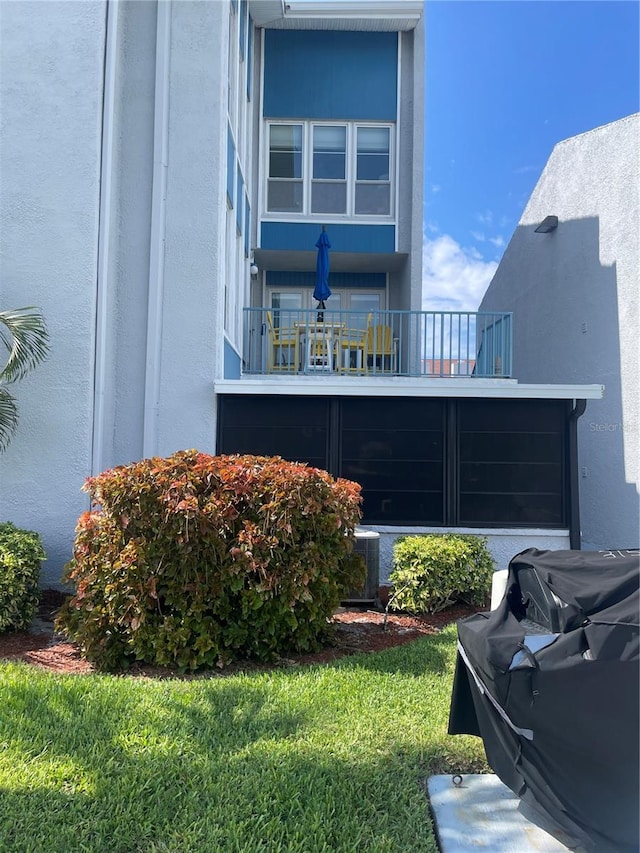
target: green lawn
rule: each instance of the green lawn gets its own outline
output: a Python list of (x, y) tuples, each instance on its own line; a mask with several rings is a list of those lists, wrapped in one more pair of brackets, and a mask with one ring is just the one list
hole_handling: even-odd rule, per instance
[(157, 680), (110, 676), (55, 676), (24, 665), (0, 663), (0, 851), (41, 853), (169, 851), (207, 853), (366, 853), (418, 853), (436, 850), (425, 794), (425, 779), (434, 772), (486, 769), (480, 739), (446, 736), (456, 636), (453, 624), (441, 633), (385, 652), (342, 659), (335, 664), (193, 680)]

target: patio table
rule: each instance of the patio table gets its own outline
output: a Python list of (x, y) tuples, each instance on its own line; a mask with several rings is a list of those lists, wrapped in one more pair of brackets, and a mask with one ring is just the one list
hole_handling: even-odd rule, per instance
[(317, 321), (308, 321), (310, 322), (294, 323), (301, 340), (304, 344), (303, 350), (304, 356), (303, 373), (319, 371), (326, 372), (333, 372), (335, 365), (335, 343), (340, 332), (344, 327), (344, 323)]

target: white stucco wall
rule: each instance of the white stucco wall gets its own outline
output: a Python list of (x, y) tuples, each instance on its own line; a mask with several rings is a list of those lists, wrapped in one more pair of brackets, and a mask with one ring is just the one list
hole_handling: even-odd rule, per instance
[(407, 262), (400, 273), (390, 275), (390, 308), (422, 310), (422, 234), (423, 230), (424, 140), (425, 33), (423, 16), (415, 28), (400, 36), (400, 73), (398, 183), (399, 200), (397, 234), (398, 252), (409, 254)]
[(143, 445), (151, 226), (151, 205), (154, 170), (154, 136), (157, 18), (157, 6), (154, 2), (110, 4), (107, 62), (106, 119), (103, 140), (103, 162), (104, 188), (101, 216), (101, 252), (98, 273), (98, 324), (95, 426), (93, 465), (94, 472), (138, 459), (143, 455)]
[(157, 415), (144, 452), (164, 455), (191, 446), (210, 453), (215, 447), (215, 408), (213, 382), (223, 358), (223, 294), (225, 193), (226, 179), (226, 111), (228, 7), (223, 3), (174, 2), (171, 9), (169, 41), (170, 49), (167, 139), (166, 199), (161, 244), (151, 249), (160, 253), (158, 260), (162, 270), (162, 314), (155, 333), (161, 336), (155, 360), (148, 361), (148, 370), (157, 372), (157, 401), (152, 401)]
[[(578, 425), (581, 519), (583, 547), (595, 549), (638, 546), (640, 462), (639, 422), (640, 416), (640, 356), (638, 332), (640, 325), (640, 115), (634, 115), (557, 144), (553, 151), (479, 309), (514, 311), (514, 374), (520, 382), (577, 383), (602, 383), (605, 387), (604, 399), (590, 401)], [(547, 215), (558, 215), (558, 229), (546, 235), (534, 230)]]
[(70, 558), (76, 520), (89, 504), (81, 488), (87, 476), (114, 465), (190, 447), (212, 452), (215, 445), (215, 407), (213, 385), (223, 354), (221, 293), (224, 265), (226, 99), (228, 4), (193, 2), (108, 4), (96, 0), (0, 3), (0, 103), (2, 123), (0, 223), (2, 244), (0, 306), (41, 305), (51, 332), (51, 358), (16, 388), (22, 416), (19, 432), (0, 462), (0, 518), (41, 533), (48, 556), (41, 583), (57, 586), (63, 565)]
[(98, 218), (105, 18), (105, 3), (98, 0), (27, 2), (0, 2), (0, 308), (39, 305), (44, 311), (51, 337), (51, 354), (47, 362), (14, 388), (20, 411), (19, 431), (6, 453), (0, 455), (0, 519), (41, 533), (49, 558), (42, 577), (45, 584), (58, 582), (61, 566), (69, 557), (75, 522), (88, 503), (80, 488), (90, 471)]
[[(224, 276), (246, 275), (225, 260), (228, 3), (190, 0), (107, 3), (103, 0), (3, 0), (0, 4), (0, 184), (0, 308), (41, 305), (50, 327), (51, 358), (15, 389), (21, 413), (20, 431), (0, 461), (0, 518), (41, 533), (48, 556), (41, 584), (56, 586), (71, 552), (76, 520), (89, 504), (81, 489), (86, 477), (107, 467), (191, 447), (213, 452), (216, 429), (214, 379), (222, 377)], [(410, 257), (402, 287), (412, 292), (421, 287), (422, 100), (423, 32), (421, 24), (404, 76), (402, 111), (415, 111), (402, 150), (413, 158), (412, 209)], [(245, 161), (245, 174), (250, 185), (255, 173)], [(233, 292), (244, 294), (244, 279)]]

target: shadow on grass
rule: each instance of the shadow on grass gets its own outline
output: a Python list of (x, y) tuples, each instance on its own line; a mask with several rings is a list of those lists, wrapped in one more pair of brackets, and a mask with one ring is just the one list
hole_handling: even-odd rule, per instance
[[(106, 851), (110, 853), (214, 851), (244, 853), (437, 853), (424, 792), (424, 780), (433, 773), (473, 769), (479, 762), (477, 745), (445, 736), (442, 719), (417, 721), (418, 728), (439, 729), (428, 741), (407, 734), (376, 705), (374, 674), (399, 675), (393, 698), (414, 695), (414, 680), (428, 674), (445, 681), (455, 655), (455, 629), (382, 652), (345, 658), (333, 664), (223, 679), (184, 682), (102, 676), (62, 677), (31, 673), (26, 666), (0, 669), (3, 708), (0, 717), (0, 791), (0, 849), (14, 853)], [(357, 713), (371, 713), (352, 728), (348, 719), (335, 723), (333, 709), (340, 709), (343, 693), (330, 687), (333, 669), (341, 686), (355, 681), (370, 694)], [(318, 705), (326, 701), (330, 714), (317, 713)]]
[(94, 791), (63, 793), (43, 785), (26, 790), (0, 790), (0, 849), (17, 853), (46, 850), (50, 853), (71, 853), (88, 850), (127, 853), (134, 851), (215, 851), (221, 853), (357, 853), (437, 853), (421, 777), (419, 753), (395, 755), (392, 747), (378, 756), (338, 755), (320, 745), (300, 751), (264, 744), (211, 766), (202, 754), (163, 760), (143, 754), (123, 762), (117, 775), (109, 765), (96, 779)]

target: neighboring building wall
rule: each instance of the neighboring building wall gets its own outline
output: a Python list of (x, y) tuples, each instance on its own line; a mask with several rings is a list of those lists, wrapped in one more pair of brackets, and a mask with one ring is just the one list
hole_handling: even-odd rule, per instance
[[(639, 423), (640, 415), (640, 382), (638, 334), (640, 327), (640, 115), (634, 115), (562, 142), (555, 147), (479, 309), (514, 311), (514, 374), (520, 382), (565, 383), (602, 383), (605, 387), (604, 399), (590, 402), (579, 423), (580, 489), (583, 547), (594, 549), (638, 546), (640, 463)], [(558, 229), (545, 235), (534, 230), (548, 214), (559, 218)]]

